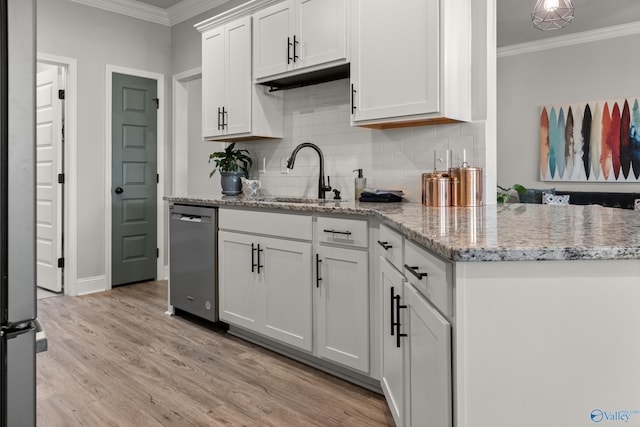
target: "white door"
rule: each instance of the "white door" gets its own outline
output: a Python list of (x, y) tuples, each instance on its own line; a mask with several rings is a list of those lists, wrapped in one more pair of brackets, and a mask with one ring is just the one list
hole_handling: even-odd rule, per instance
[(262, 238), (258, 256), (260, 267), (261, 280), (263, 280), (265, 292), (263, 301), (265, 305), (264, 330), (265, 335), (302, 349), (312, 351), (312, 292), (311, 243), (269, 238)]
[(224, 61), (225, 51), (224, 28), (220, 27), (203, 33), (202, 38), (202, 91), (203, 95), (202, 102), (202, 119), (203, 139), (214, 136), (222, 135), (223, 132), (221, 115), (224, 104), (224, 93), (225, 65)]
[(298, 16), (296, 34), (300, 44), (295, 49), (300, 58), (295, 61), (296, 68), (315, 65), (346, 58), (347, 8), (347, 0), (297, 0), (297, 12)]
[(225, 125), (224, 134), (234, 134), (251, 132), (251, 104), (252, 100), (251, 95), (252, 86), (251, 77), (251, 17), (246, 17), (225, 26), (225, 99), (224, 103), (225, 111), (224, 123)]
[(37, 73), (36, 105), (37, 115), (36, 135), (37, 139), (36, 148), (36, 198), (37, 214), (36, 218), (37, 276), (37, 286), (56, 292), (62, 291), (62, 268), (58, 268), (58, 259), (62, 257), (62, 217), (61, 213), (62, 191), (62, 185), (58, 183), (58, 176), (62, 168), (62, 100), (58, 99), (59, 79), (57, 66)]
[(408, 337), (405, 353), (405, 392), (408, 399), (407, 406), (407, 418), (404, 425), (432, 427), (452, 427), (451, 330), (450, 323), (409, 284), (405, 282), (404, 293), (407, 309), (403, 327)]
[[(405, 425), (404, 370), (404, 351), (406, 339), (400, 337), (400, 346), (398, 346), (398, 338), (397, 323), (403, 324), (403, 319), (397, 319), (396, 314), (400, 311), (400, 316), (404, 318), (404, 311), (397, 308), (397, 304), (404, 304), (403, 295), (403, 289), (404, 277), (381, 255), (380, 260), (380, 278), (382, 291), (383, 347), (383, 372), (381, 384), (387, 402), (397, 426), (401, 427)], [(400, 295), (400, 302), (396, 297)]]
[[(293, 67), (294, 61), (294, 47), (293, 32), (290, 28), (293, 24), (293, 10), (290, 2), (286, 1), (258, 11), (254, 15), (253, 28), (254, 78), (258, 79), (287, 71)], [(296, 45), (296, 54), (298, 48)]]
[(351, 67), (351, 81), (355, 89), (354, 121), (385, 118), (437, 112), (439, 108), (439, 71), (440, 67), (439, 54), (439, 0), (404, 0), (400, 2), (391, 2), (379, 0), (358, 0), (355, 4), (352, 20), (352, 34), (353, 44)]
[(257, 253), (259, 239), (254, 236), (221, 231), (218, 236), (219, 272), (219, 316), (221, 320), (258, 332), (262, 331), (262, 315), (261, 301), (263, 294), (260, 288), (260, 284), (257, 279), (259, 262), (257, 256), (262, 254)]
[(318, 251), (317, 272), (321, 280), (317, 281), (318, 323), (316, 330), (318, 335), (318, 354), (323, 357), (364, 372), (369, 372), (369, 328), (368, 253), (364, 251), (321, 246)]

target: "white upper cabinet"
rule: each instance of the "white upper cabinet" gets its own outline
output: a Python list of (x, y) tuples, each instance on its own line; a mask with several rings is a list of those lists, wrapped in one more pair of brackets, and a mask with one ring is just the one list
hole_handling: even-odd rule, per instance
[(203, 27), (197, 26), (202, 32), (202, 77), (203, 97), (202, 114), (203, 138), (210, 140), (231, 140), (251, 137), (282, 138), (282, 95), (270, 92), (264, 87), (256, 87), (252, 81), (251, 29), (251, 16), (246, 16), (223, 25), (213, 27), (205, 21)]
[(254, 77), (257, 82), (267, 81), (276, 76), (283, 77), (343, 64), (347, 63), (347, 0), (288, 0), (258, 11), (254, 15)]
[(423, 124), (456, 120), (470, 120), (471, 110), (470, 95), (471, 91), (470, 10), (469, 0), (404, 0), (400, 2), (392, 2), (381, 0), (353, 0), (351, 27), (351, 42), (352, 124), (380, 128)]

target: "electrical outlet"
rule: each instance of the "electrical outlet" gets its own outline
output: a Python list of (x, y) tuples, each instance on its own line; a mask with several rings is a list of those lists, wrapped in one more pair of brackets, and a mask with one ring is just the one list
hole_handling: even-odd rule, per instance
[(286, 157), (281, 157), (280, 163), (281, 167), (281, 174), (289, 174), (289, 169), (287, 168), (288, 158)]

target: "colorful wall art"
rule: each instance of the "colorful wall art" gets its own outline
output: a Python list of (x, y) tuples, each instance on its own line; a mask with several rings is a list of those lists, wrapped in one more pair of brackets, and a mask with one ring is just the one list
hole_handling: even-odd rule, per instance
[(543, 106), (540, 117), (540, 180), (545, 181), (640, 182), (640, 112), (639, 97), (608, 101), (597, 101), (567, 105)]

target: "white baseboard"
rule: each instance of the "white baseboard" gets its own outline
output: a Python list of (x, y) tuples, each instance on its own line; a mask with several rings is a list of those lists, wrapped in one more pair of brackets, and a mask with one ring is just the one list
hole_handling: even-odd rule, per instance
[(76, 296), (85, 295), (100, 292), (107, 290), (106, 277), (105, 275), (92, 277), (82, 278), (77, 280), (76, 292)]

